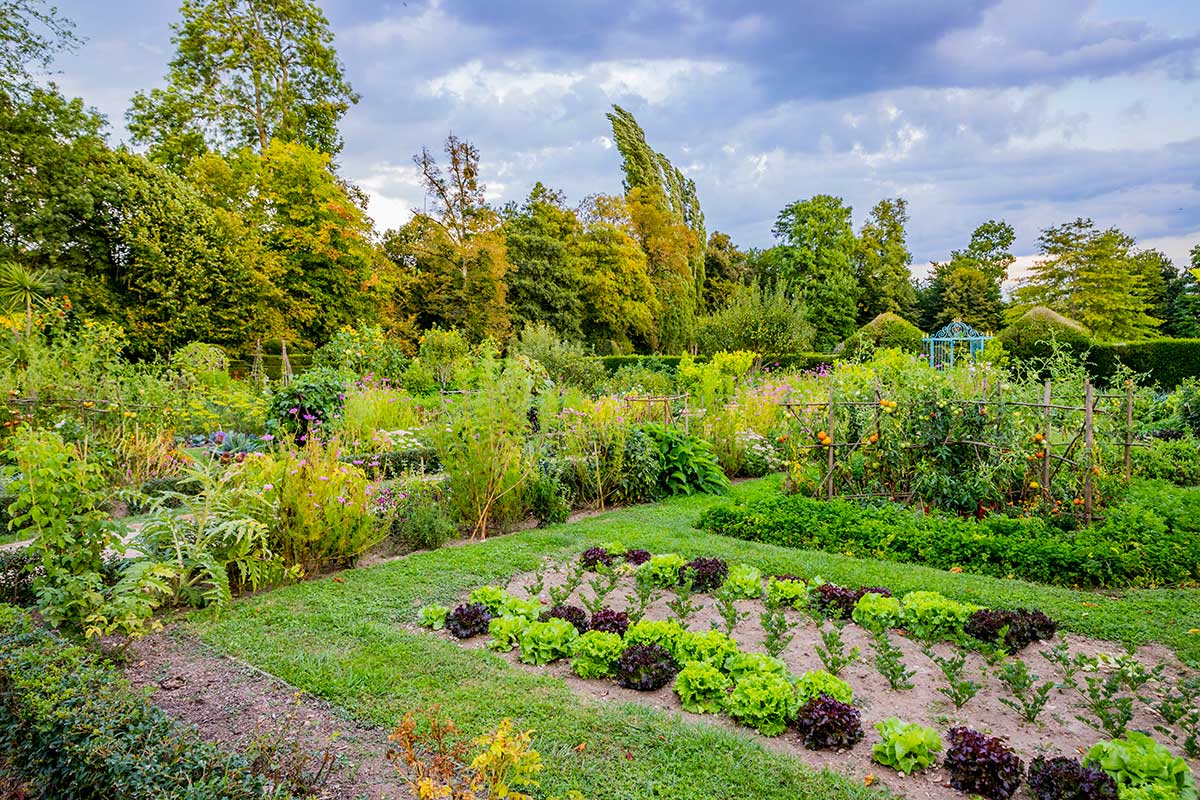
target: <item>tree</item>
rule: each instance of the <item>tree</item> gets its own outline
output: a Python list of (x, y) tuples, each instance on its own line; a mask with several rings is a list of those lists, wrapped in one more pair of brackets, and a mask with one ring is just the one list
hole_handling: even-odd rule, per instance
[(647, 257), (647, 269), (659, 300), (658, 335), (658, 348), (665, 352), (683, 352), (694, 340), (698, 295), (690, 257), (695, 248), (695, 234), (684, 222), (668, 211), (659, 190), (651, 187), (637, 187), (627, 193), (627, 206), (633, 227)]
[(915, 304), (915, 297), (910, 270), (912, 256), (906, 246), (907, 202), (902, 198), (882, 200), (873, 207), (869, 220), (864, 224), (859, 234), (855, 260), (860, 294), (858, 322), (863, 324), (883, 313), (908, 314)]
[(1153, 288), (1147, 269), (1147, 261), (1138, 259), (1133, 253), (1134, 239), (1114, 228), (1099, 230), (1092, 220), (1079, 218), (1070, 223), (1046, 228), (1039, 238), (1041, 258), (1033, 265), (1030, 277), (1016, 293), (1022, 309), (1042, 305), (1077, 320), (1103, 340), (1125, 341), (1148, 338), (1162, 322), (1149, 314), (1153, 307)]
[(358, 101), (336, 56), (327, 20), (314, 0), (183, 0), (181, 21), (172, 26), (176, 54), (169, 65), (166, 88), (135, 95), (127, 118), (134, 143), (149, 146), (151, 159), (179, 170), (206, 148), (223, 152), (251, 146), (264, 155), (271, 139), (302, 143), (319, 152), (336, 155), (343, 147), (337, 125), (350, 106)]
[(772, 232), (782, 243), (778, 256), (779, 280), (791, 291), (803, 298), (815, 332), (814, 345), (819, 349), (828, 350), (855, 331), (859, 290), (854, 272), (853, 257), (857, 244), (851, 225), (851, 209), (839, 198), (827, 195), (817, 195), (809, 199), (790, 204), (780, 212)]
[(726, 306), (738, 287), (750, 285), (753, 275), (753, 266), (749, 255), (737, 248), (729, 235), (715, 230), (710, 236), (705, 251), (705, 280), (703, 296), (705, 307), (711, 311), (716, 311)]
[(332, 173), (330, 157), (303, 144), (272, 140), (262, 155), (246, 147), (225, 157), (211, 153), (194, 160), (187, 173), (211, 206), (244, 219), (249, 235), (265, 254), (273, 284), (280, 290), (273, 333), (316, 347), (327, 341), (341, 327), (374, 317), (374, 291), (384, 262), (372, 239), (374, 230), (358, 196)]
[[(646, 141), (645, 134), (633, 115), (615, 104), (608, 115), (617, 147), (623, 158), (624, 186), (645, 245), (652, 238), (655, 252), (647, 251), (656, 279), (667, 279), (662, 287), (673, 301), (663, 303), (665, 329), (661, 333), (661, 346), (675, 350), (687, 343), (694, 327), (695, 316), (703, 307), (706, 231), (694, 181), (687, 178), (664, 154), (654, 151)], [(674, 263), (675, 253), (686, 244), (686, 273)], [(688, 229), (690, 237), (670, 227), (662, 217), (673, 218), (678, 227)], [(654, 206), (659, 213), (653, 215), (647, 206)], [(654, 229), (653, 236), (647, 230)]]
[(1135, 257), (1141, 265), (1141, 271), (1145, 275), (1152, 304), (1151, 315), (1163, 321), (1161, 332), (1166, 336), (1189, 338), (1200, 336), (1200, 288), (1195, 277), (1187, 270), (1178, 270), (1171, 259), (1160, 251), (1152, 249), (1137, 253)]
[(504, 226), (507, 254), (512, 267), (507, 276), (508, 289), (507, 298), (514, 327), (545, 323), (561, 336), (575, 340), (582, 336), (583, 307), (581, 302), (582, 276), (571, 251), (571, 242), (578, 234), (581, 224), (576, 214), (565, 206), (564, 196), (537, 182), (522, 207), (511, 205), (506, 209)]
[[(931, 330), (958, 319), (983, 330), (997, 330), (1001, 324), (1004, 308), (1001, 290), (1010, 266), (1015, 260), (1011, 250), (1015, 237), (1014, 228), (1004, 221), (988, 220), (973, 231), (968, 246), (963, 250), (954, 250), (947, 262), (933, 264), (932, 276), (925, 295), (922, 311), (923, 323)], [(987, 283), (987, 291), (975, 273), (983, 276)], [(948, 284), (951, 275), (957, 275), (952, 284)], [(946, 297), (948, 291), (953, 293), (953, 298)]]
[(637, 239), (626, 199), (618, 196), (597, 195), (588, 199), (581, 208), (582, 229), (571, 246), (580, 266), (583, 283), (582, 299), (585, 312), (583, 327), (585, 335), (600, 351), (618, 353), (657, 348), (657, 320), (660, 311), (658, 297), (648, 272), (647, 257)]
[(0, 94), (16, 99), (26, 96), (35, 89), (31, 70), (48, 70), (57, 52), (77, 48), (79, 40), (74, 33), (74, 24), (60, 14), (56, 7), (47, 5), (45, 0), (0, 0)]

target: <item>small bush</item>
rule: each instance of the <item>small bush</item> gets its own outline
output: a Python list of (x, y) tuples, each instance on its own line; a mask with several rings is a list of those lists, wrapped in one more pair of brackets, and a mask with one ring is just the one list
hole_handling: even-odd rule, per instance
[(795, 690), (788, 679), (771, 672), (759, 672), (745, 675), (737, 681), (727, 701), (727, 710), (735, 720), (750, 727), (767, 736), (781, 735), (796, 716), (799, 706)]
[(797, 720), (796, 725), (806, 748), (813, 750), (824, 749), (849, 749), (863, 738), (860, 712), (852, 706), (835, 700), (826, 695), (820, 695), (801, 707)]
[(718, 668), (709, 663), (697, 661), (689, 661), (679, 673), (674, 684), (674, 690), (679, 697), (683, 708), (693, 713), (719, 713), (724, 707), (726, 696), (733, 683)]
[(894, 769), (904, 774), (909, 774), (932, 766), (943, 746), (942, 739), (935, 730), (912, 723), (906, 723), (895, 717), (890, 717), (874, 725), (881, 737), (881, 742), (873, 746), (873, 757), (876, 762)]
[(668, 650), (657, 644), (635, 644), (625, 647), (616, 664), (616, 680), (620, 686), (640, 691), (652, 691), (664, 687), (678, 671), (678, 665)]
[(36, 605), (36, 596), (33, 590), (33, 584), (40, 570), (41, 559), (31, 548), (20, 548), (15, 550), (0, 551), (0, 603), (26, 607)]
[(1023, 780), (1024, 766), (1020, 758), (1001, 740), (964, 727), (955, 727), (949, 731), (950, 745), (944, 764), (951, 777), (951, 786), (961, 791), (976, 793), (992, 800), (1006, 800), (1014, 794)]

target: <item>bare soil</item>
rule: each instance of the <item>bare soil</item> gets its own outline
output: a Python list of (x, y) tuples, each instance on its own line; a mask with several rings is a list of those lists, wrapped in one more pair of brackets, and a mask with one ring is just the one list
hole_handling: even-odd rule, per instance
[[(839, 675), (852, 687), (866, 737), (849, 751), (814, 751), (806, 749), (795, 729), (775, 738), (763, 737), (721, 715), (697, 715), (684, 711), (670, 685), (652, 693), (624, 689), (611, 680), (583, 680), (574, 675), (566, 660), (540, 667), (520, 663), (518, 650), (504, 655), (518, 669), (553, 673), (581, 696), (609, 701), (641, 703), (697, 721), (739, 730), (759, 738), (766, 747), (795, 757), (815, 767), (840, 772), (869, 785), (883, 785), (900, 796), (920, 800), (961, 800), (965, 795), (949, 786), (949, 775), (938, 765), (922, 773), (905, 777), (872, 761), (872, 746), (880, 740), (875, 723), (892, 716), (934, 728), (944, 736), (950, 727), (964, 725), (1005, 740), (1027, 764), (1038, 755), (1080, 757), (1094, 743), (1110, 738), (1076, 717), (1087, 713), (1078, 708), (1078, 692), (1055, 687), (1036, 724), (1027, 723), (999, 700), (1012, 697), (980, 653), (969, 653), (964, 675), (982, 687), (960, 711), (937, 690), (946, 684), (939, 667), (923, 654), (921, 645), (893, 631), (892, 640), (903, 652), (902, 660), (913, 672), (911, 690), (895, 691), (875, 668), (870, 633), (849, 621), (842, 634), (848, 648), (859, 647), (861, 658)], [(821, 641), (819, 627), (809, 616), (789, 609), (786, 613), (797, 626), (794, 637), (781, 656), (794, 674), (824, 668), (815, 648)], [(735, 629), (734, 636), (743, 650), (764, 652), (765, 634), (758, 620), (764, 604), (750, 599), (736, 605), (750, 615)], [(1164, 663), (1168, 682), (1193, 674), (1165, 646), (1140, 647), (1134, 655), (1148, 667)], [(1038, 642), (1017, 654), (1041, 680), (1057, 680), (1061, 677), (1043, 655), (1055, 642)], [(1154, 729), (1163, 723), (1146, 704), (1134, 700), (1135, 716), (1129, 728), (1146, 731), (1180, 755), (1180, 748)], [(1066, 634), (1072, 653), (1122, 655), (1125, 649), (1119, 644)], [(699, 594), (693, 600), (703, 608), (686, 621), (690, 630), (702, 631), (722, 623), (711, 597)], [(625, 577), (605, 603), (616, 610), (627, 610), (626, 596), (633, 594), (633, 578)], [(646, 618), (660, 620), (672, 617), (665, 595), (650, 606)], [(527, 587), (534, 575), (516, 575), (507, 588), (521, 597), (530, 597)], [(565, 571), (560, 569), (545, 575), (545, 588), (564, 583)], [(581, 597), (593, 597), (586, 580), (570, 601), (582, 607)], [(942, 657), (953, 654), (955, 646), (941, 642), (931, 649)], [(464, 647), (485, 648), (487, 636), (460, 642)], [(545, 590), (541, 599), (550, 602)]]
[(127, 654), (124, 674), (135, 687), (148, 689), (150, 701), (183, 722), (196, 725), (204, 737), (231, 751), (244, 751), (257, 739), (287, 729), (285, 751), (293, 746), (310, 758), (305, 771), (314, 772), (327, 751), (333, 756), (333, 771), (313, 796), (322, 800), (377, 800), (412, 797), (401, 785), (394, 768), (386, 759), (388, 732), (349, 720), (328, 703), (303, 693), (266, 673), (212, 651), (197, 640), (170, 630), (134, 641)]

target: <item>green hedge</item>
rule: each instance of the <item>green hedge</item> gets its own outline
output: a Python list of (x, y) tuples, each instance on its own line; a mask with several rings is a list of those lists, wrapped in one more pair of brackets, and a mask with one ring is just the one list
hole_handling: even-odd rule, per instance
[[(1068, 351), (1085, 362), (1088, 373), (1098, 382), (1105, 383), (1114, 375), (1121, 364), (1136, 373), (1148, 376), (1149, 382), (1163, 389), (1172, 389), (1189, 377), (1200, 377), (1200, 339), (1168, 339), (1164, 338), (1135, 343), (1109, 344), (1088, 340), (1063, 342)], [(1048, 341), (1038, 341), (1015, 347), (1005, 344), (1010, 356), (1018, 360), (1046, 358), (1052, 350)]]
[(899, 505), (865, 506), (842, 500), (821, 501), (796, 495), (779, 495), (751, 503), (720, 506), (705, 513), (696, 526), (716, 534), (752, 541), (946, 568), (1000, 577), (1013, 577), (1042, 583), (1093, 587), (1160, 586), (1195, 582), (1200, 576), (1200, 492), (1156, 486), (1145, 496), (1131, 499), (1106, 510), (1105, 522), (1077, 531), (1062, 531), (1037, 518), (988, 517), (979, 522), (946, 515), (921, 515)]
[[(682, 356), (660, 355), (623, 355), (619, 356), (602, 356), (598, 358), (610, 375), (622, 367), (629, 366), (638, 366), (644, 368), (673, 374), (677, 369)], [(838, 357), (829, 353), (801, 352), (785, 354), (764, 355), (759, 358), (764, 367), (775, 369), (811, 369), (824, 364), (830, 366)], [(704, 356), (698, 356), (695, 361), (704, 362), (708, 358)]]
[(34, 797), (80, 800), (254, 800), (290, 797), (281, 791), (269, 791), (262, 780), (251, 773), (245, 758), (229, 755), (202, 739), (195, 729), (183, 726), (146, 701), (108, 664), (32, 622), (28, 614), (8, 606), (0, 606), (0, 771), (12, 770), (16, 779), (29, 785)]

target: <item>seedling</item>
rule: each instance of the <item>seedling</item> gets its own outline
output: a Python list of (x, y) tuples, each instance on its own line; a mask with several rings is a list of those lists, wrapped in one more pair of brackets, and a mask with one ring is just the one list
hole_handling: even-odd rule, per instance
[(764, 646), (771, 656), (777, 657), (783, 652), (794, 637), (793, 631), (799, 624), (789, 620), (782, 605), (777, 602), (767, 602), (766, 611), (760, 614), (760, 623), (766, 635)]
[(893, 690), (910, 690), (915, 686), (910, 679), (915, 673), (907, 667), (901, 659), (902, 650), (893, 644), (887, 632), (882, 630), (873, 636), (872, 647), (875, 653), (875, 664), (877, 669), (888, 681)]
[(946, 658), (937, 655), (932, 649), (925, 647), (922, 652), (937, 665), (943, 674), (947, 685), (938, 688), (938, 692), (950, 699), (956, 709), (960, 709), (979, 692), (980, 686), (973, 681), (962, 677), (966, 661), (966, 654), (962, 651), (956, 651), (953, 656)]
[(1020, 658), (1002, 663), (998, 678), (1012, 694), (1014, 699), (1001, 698), (1000, 702), (1018, 712), (1025, 721), (1034, 723), (1048, 700), (1049, 696), (1055, 685), (1054, 681), (1046, 681), (1039, 684), (1037, 676), (1029, 672), (1027, 665)]
[(860, 657), (860, 649), (856, 646), (847, 652), (843, 636), (845, 623), (837, 619), (829, 630), (821, 629), (821, 636), (824, 646), (816, 646), (816, 652), (829, 673), (838, 676), (846, 667), (858, 661)]

